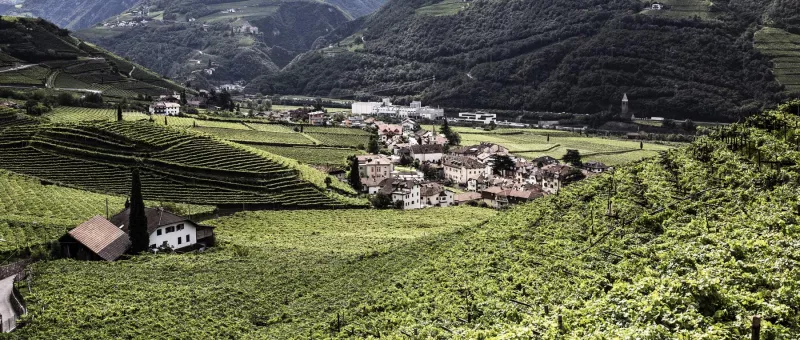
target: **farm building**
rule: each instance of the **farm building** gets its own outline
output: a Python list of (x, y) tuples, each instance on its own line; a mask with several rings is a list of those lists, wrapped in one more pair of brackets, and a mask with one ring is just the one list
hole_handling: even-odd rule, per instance
[(149, 106), (149, 110), (150, 114), (165, 115), (174, 116), (179, 114), (180, 110), (180, 104), (176, 103), (166, 102), (157, 102)]
[[(213, 227), (199, 225), (186, 218), (171, 213), (161, 208), (145, 208), (145, 212), (147, 220), (147, 231), (150, 236), (150, 248), (154, 249), (159, 247), (166, 246), (175, 250), (179, 250), (200, 244), (209, 246), (214, 244), (214, 234)], [(128, 223), (130, 216), (130, 207), (126, 209), (109, 219), (113, 225), (117, 226), (124, 232), (128, 232)]]
[(128, 250), (131, 245), (131, 241), (125, 232), (103, 217), (99, 216), (95, 216), (73, 229), (66, 235), (60, 239), (60, 242), (64, 256), (81, 260), (98, 260), (113, 261), (117, 259)]
[(414, 145), (410, 147), (411, 155), (414, 159), (419, 161), (420, 163), (431, 162), (439, 162), (443, 156), (444, 152), (444, 148), (442, 145), (434, 144), (429, 144), (425, 145)]

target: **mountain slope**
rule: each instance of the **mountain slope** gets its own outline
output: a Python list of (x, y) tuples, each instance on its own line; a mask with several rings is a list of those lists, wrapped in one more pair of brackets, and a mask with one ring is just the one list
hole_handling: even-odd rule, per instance
[[(645, 10), (643, 2), (631, 0), (600, 1), (586, 0), (554, 1), (532, 1), (510, 0), (461, 2), (452, 0), (389, 1), (379, 12), (355, 25), (349, 25), (330, 35), (316, 47), (336, 46), (308, 53), (280, 73), (254, 86), (277, 92), (327, 96), (355, 95), (359, 92), (394, 87), (376, 95), (418, 95), (432, 104), (460, 107), (562, 111), (593, 113), (605, 110), (619, 112), (620, 98), (627, 92), (632, 111), (639, 115), (712, 120), (732, 120), (784, 98), (783, 89), (771, 74), (770, 61), (753, 47), (751, 29), (768, 10), (764, 1), (738, 1), (714, 3), (714, 20), (687, 19), (665, 15), (670, 9), (659, 11)], [(437, 82), (410, 83), (435, 77)]]
[(278, 1), (274, 0), (226, 2), (202, 0), (183, 0), (171, 2), (156, 3), (145, 9), (145, 13), (128, 11), (119, 17), (120, 23), (115, 19), (96, 27), (78, 32), (78, 35), (168, 76), (181, 79), (199, 78), (200, 84), (207, 78), (213, 81), (227, 82), (242, 80), (247, 81), (261, 74), (276, 72), (299, 54), (309, 50), (317, 38), (331, 32), (339, 25), (348, 21), (348, 15), (335, 6), (315, 1)]
[(61, 27), (75, 30), (86, 28), (103, 21), (128, 9), (140, 0), (25, 0), (20, 8), (7, 9), (4, 14), (19, 15), (26, 15), (34, 17), (40, 17), (52, 22)]
[(0, 22), (0, 85), (28, 88), (57, 88), (75, 90), (85, 92), (101, 92), (104, 96), (118, 97), (156, 96), (165, 92), (182, 91), (183, 87), (163, 78), (141, 66), (128, 61), (95, 46), (70, 36), (68, 31), (42, 19), (21, 18), (4, 16)]
[(325, 2), (335, 5), (340, 8), (354, 17), (360, 17), (371, 14), (380, 8), (387, 0), (329, 0)]

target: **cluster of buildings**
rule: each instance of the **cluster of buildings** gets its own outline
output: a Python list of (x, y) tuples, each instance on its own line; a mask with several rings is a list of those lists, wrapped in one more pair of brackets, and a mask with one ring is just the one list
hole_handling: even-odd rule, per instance
[(355, 115), (365, 115), (369, 116), (384, 115), (404, 119), (409, 118), (435, 120), (444, 118), (444, 110), (440, 108), (434, 108), (422, 105), (421, 101), (414, 101), (408, 106), (397, 105), (393, 104), (389, 98), (385, 98), (380, 102), (354, 102), (352, 105), (352, 113)]
[(158, 99), (154, 102), (150, 104), (148, 110), (151, 115), (155, 115), (176, 116), (180, 114), (181, 107), (180, 102), (181, 98), (179, 93), (175, 92), (171, 94), (160, 95)]
[[(404, 125), (391, 125), (378, 122), (376, 126), (382, 141), (391, 149), (392, 155), (371, 154), (358, 156), (359, 174), (364, 193), (375, 195), (382, 194), (390, 197), (396, 207), (404, 209), (415, 209), (465, 204), (477, 204), (497, 208), (530, 201), (551, 194), (557, 194), (565, 185), (610, 170), (604, 164), (597, 162), (588, 162), (579, 167), (561, 163), (553, 157), (545, 156), (530, 160), (512, 155), (504, 146), (488, 143), (445, 149), (447, 140), (437, 134), (420, 129), (407, 133)], [(395, 166), (412, 163), (417, 168), (413, 171), (398, 171)], [(494, 165), (502, 159), (507, 164), (502, 169)], [(405, 142), (399, 143), (397, 136), (406, 136)]]

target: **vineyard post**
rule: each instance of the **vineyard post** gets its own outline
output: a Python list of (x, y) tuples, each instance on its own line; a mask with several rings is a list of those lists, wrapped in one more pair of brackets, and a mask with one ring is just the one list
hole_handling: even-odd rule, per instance
[(760, 340), (761, 321), (761, 317), (757, 315), (753, 316), (752, 320), (751, 335), (751, 340)]
[(545, 315), (549, 315), (549, 306), (547, 305), (544, 306), (544, 311)]
[(557, 321), (559, 330), (560, 333), (564, 333), (564, 327), (563, 322), (562, 315), (559, 314), (557, 317)]
[(106, 219), (110, 218), (109, 217), (109, 203), (108, 198), (105, 199), (106, 211)]

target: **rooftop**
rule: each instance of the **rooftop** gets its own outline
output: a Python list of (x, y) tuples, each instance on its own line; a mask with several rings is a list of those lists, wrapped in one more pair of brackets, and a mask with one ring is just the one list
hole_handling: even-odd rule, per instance
[(127, 234), (111, 222), (100, 216), (96, 216), (78, 226), (69, 232), (69, 235), (78, 242), (85, 246), (100, 257), (107, 261), (114, 261), (127, 251), (131, 244), (131, 242)]

